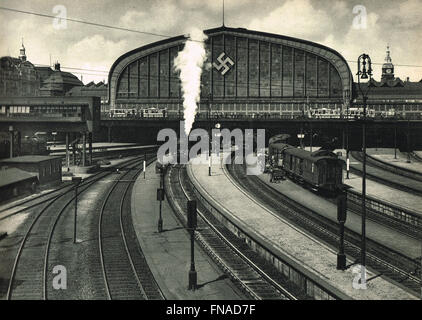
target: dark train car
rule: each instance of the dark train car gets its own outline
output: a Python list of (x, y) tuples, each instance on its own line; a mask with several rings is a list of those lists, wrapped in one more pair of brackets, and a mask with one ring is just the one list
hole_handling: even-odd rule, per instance
[(324, 191), (334, 192), (340, 189), (343, 184), (343, 176), (342, 169), (343, 163), (341, 159), (338, 159), (337, 155), (328, 150), (319, 150), (311, 153), (311, 152), (280, 143), (276, 143), (269, 146), (269, 157), (273, 168), (280, 169), (288, 176), (292, 179), (300, 183), (311, 187), (312, 189)]

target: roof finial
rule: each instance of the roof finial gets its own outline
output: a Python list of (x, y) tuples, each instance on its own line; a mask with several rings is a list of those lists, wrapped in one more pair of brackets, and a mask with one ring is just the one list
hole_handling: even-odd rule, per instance
[(22, 46), (20, 50), (20, 54), (19, 57), (22, 62), (25, 62), (26, 60), (26, 52), (23, 42), (23, 37), (21, 38), (22, 42), (21, 44)]
[(223, 4), (222, 17), (222, 22), (223, 28), (225, 26), (224, 21), (224, 17), (225, 19), (224, 14), (225, 9), (224, 2), (226, 1), (223, 0)]
[(387, 54), (385, 60), (387, 63), (391, 63), (392, 61), (390, 54), (390, 49), (389, 44), (387, 44), (387, 48), (386, 53)]

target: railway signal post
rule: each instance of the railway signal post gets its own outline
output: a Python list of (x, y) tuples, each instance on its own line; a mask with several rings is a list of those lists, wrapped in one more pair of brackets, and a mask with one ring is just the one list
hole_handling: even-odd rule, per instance
[(208, 144), (209, 150), (208, 154), (209, 158), (209, 176), (213, 175), (212, 174), (211, 170), (212, 162), (211, 143), (211, 131), (212, 133), (211, 124), (211, 102), (212, 96), (213, 95), (209, 94), (208, 105), (208, 130), (209, 146)]
[(157, 189), (157, 199), (159, 202), (159, 212), (158, 227), (158, 231), (160, 234), (163, 230), (162, 208), (162, 202), (164, 199), (164, 187), (163, 178), (164, 176), (163, 169), (161, 169), (160, 176), (160, 188)]
[[(357, 74), (358, 82), (358, 86), (362, 96), (363, 104), (362, 134), (362, 152), (363, 156), (362, 171), (362, 218), (361, 243), (361, 284), (366, 284), (366, 127), (367, 105), (368, 94), (371, 87), (369, 85), (364, 93), (362, 89), (361, 84), (361, 79), (368, 79), (372, 78), (372, 73), (371, 60), (368, 54), (361, 54), (358, 58), (357, 65), (358, 63), (358, 70)], [(366, 65), (368, 65), (368, 70), (366, 66)]]
[(347, 213), (347, 193), (343, 191), (338, 195), (337, 200), (337, 219), (339, 223), (340, 242), (339, 247), (339, 251), (337, 254), (337, 269), (340, 270), (345, 270), (346, 268), (346, 256), (344, 253), (344, 226), (346, 221)]
[(77, 216), (78, 198), (78, 186), (82, 181), (82, 177), (79, 177), (75, 176), (77, 177), (72, 177), (72, 182), (74, 183), (75, 187), (74, 186), (75, 194), (75, 200), (74, 219), (74, 230), (73, 239), (73, 243), (76, 244), (77, 225)]
[(194, 238), (195, 230), (197, 226), (197, 205), (196, 200), (188, 200), (187, 205), (188, 217), (187, 222), (189, 232), (190, 230), (191, 246), (191, 263), (188, 280), (189, 278), (188, 290), (195, 290), (197, 287), (197, 273), (195, 269), (194, 250)]

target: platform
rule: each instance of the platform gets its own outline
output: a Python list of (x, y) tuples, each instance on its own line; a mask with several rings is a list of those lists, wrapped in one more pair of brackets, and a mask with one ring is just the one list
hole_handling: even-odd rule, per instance
[[(422, 215), (422, 200), (420, 196), (412, 194), (409, 192), (402, 191), (367, 178), (366, 181), (366, 189), (367, 195), (381, 200), (387, 203), (397, 205), (403, 208), (418, 212)], [(349, 175), (349, 179), (346, 179), (346, 173), (347, 172), (343, 171), (343, 180), (344, 184), (351, 186), (356, 192), (362, 193), (362, 179), (361, 177), (350, 172)]]
[[(214, 162), (212, 169), (213, 174), (209, 178), (207, 165), (203, 164), (189, 165), (189, 170), (193, 183), (217, 205), (223, 207), (240, 226), (257, 237), (270, 244), (272, 251), (281, 252), (305, 268), (318, 279), (329, 287), (334, 287), (344, 296), (354, 299), (372, 300), (385, 299), (418, 299), (417, 297), (400, 287), (381, 277), (376, 278), (368, 283), (368, 290), (357, 290), (353, 288), (352, 283), (356, 275), (351, 268), (345, 271), (336, 270), (336, 252), (318, 240), (296, 228), (280, 217), (270, 212), (253, 200), (233, 184), (219, 164)], [(368, 278), (374, 276), (372, 272), (368, 271)], [(302, 197), (302, 190), (297, 195)]]
[[(366, 180), (367, 194), (372, 197), (377, 198), (388, 203), (390, 203), (415, 211), (422, 212), (422, 202), (420, 196), (388, 186), (380, 182), (374, 181), (371, 177), (367, 177)], [(349, 172), (349, 179), (346, 179), (346, 170), (343, 170), (343, 182), (352, 187), (358, 192), (362, 193), (362, 180), (361, 176)], [(367, 172), (384, 178), (392, 176), (392, 181), (398, 180), (398, 182), (404, 181), (409, 178), (403, 177), (400, 181), (400, 177), (392, 173), (387, 172), (381, 169), (375, 168), (368, 165), (367, 168)], [(350, 161), (350, 168), (354, 167), (361, 170), (362, 164), (349, 153)], [(344, 149), (338, 149), (333, 152), (342, 152), (341, 158), (346, 162), (346, 153)], [(413, 180), (411, 181), (417, 185), (421, 185), (422, 184)]]
[(380, 148), (376, 149), (372, 148), (367, 149), (367, 154), (378, 160), (385, 162), (392, 165), (413, 171), (422, 175), (422, 162), (416, 161), (411, 157), (410, 159), (410, 163), (408, 163), (408, 157), (407, 153), (403, 153), (398, 150), (396, 152), (396, 159), (394, 156), (394, 149), (386, 148)]
[(190, 236), (177, 219), (166, 201), (162, 203), (163, 226), (164, 232), (157, 233), (157, 223), (159, 211), (159, 203), (156, 199), (160, 181), (158, 176), (155, 172), (155, 162), (146, 168), (146, 180), (142, 173), (136, 181), (132, 193), (132, 217), (135, 230), (141, 247), (151, 270), (159, 286), (167, 299), (186, 300), (203, 300), (207, 299), (224, 300), (238, 300), (244, 298), (234, 286), (230, 279), (225, 276), (196, 243), (195, 248), (195, 263), (198, 274), (198, 284), (200, 288), (194, 291), (187, 290), (188, 282), (188, 273), (190, 266)]
[[(269, 175), (264, 174), (258, 177), (271, 187), (292, 199), (300, 203), (304, 206), (331, 220), (337, 222), (337, 205), (331, 202), (293, 182), (288, 179), (277, 183), (270, 183)], [(420, 241), (413, 238), (409, 237), (386, 226), (379, 224), (368, 219), (366, 225), (366, 230), (367, 238), (382, 244), (409, 257), (414, 258), (420, 256)], [(361, 230), (361, 217), (348, 209), (347, 214), (346, 228), (360, 234)]]

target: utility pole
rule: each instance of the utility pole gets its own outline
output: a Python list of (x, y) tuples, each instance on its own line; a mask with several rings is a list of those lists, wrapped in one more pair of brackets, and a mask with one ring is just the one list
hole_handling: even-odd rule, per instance
[(208, 105), (208, 125), (209, 131), (208, 129), (209, 147), (209, 171), (209, 176), (213, 175), (212, 174), (211, 170), (212, 162), (211, 143), (211, 98), (212, 98), (211, 94), (209, 94)]
[[(358, 83), (359, 89), (362, 95), (363, 103), (362, 135), (362, 149), (363, 157), (362, 180), (362, 209), (361, 242), (361, 284), (366, 284), (366, 123), (367, 101), (369, 91), (370, 87), (368, 86), (365, 92), (362, 89), (360, 79), (367, 79), (372, 77), (371, 59), (368, 54), (363, 54), (358, 57), (358, 73), (357, 71)], [(366, 64), (368, 64), (368, 71), (366, 68)]]
[(77, 225), (77, 219), (78, 201), (78, 186), (81, 182), (82, 181), (82, 177), (81, 177), (75, 176), (77, 177), (72, 177), (72, 182), (74, 183), (75, 197), (74, 217), (73, 243), (76, 244)]
[(411, 163), (410, 156), (410, 151), (411, 153), (410, 146), (410, 119), (408, 119), (407, 124), (408, 124), (407, 127), (408, 131), (407, 129), (407, 163)]
[(397, 119), (395, 119), (394, 136), (394, 159), (397, 159)]
[(346, 221), (347, 209), (347, 194), (343, 189), (339, 194), (337, 198), (337, 217), (339, 224), (339, 232), (340, 236), (339, 251), (337, 254), (337, 269), (340, 270), (345, 270), (346, 268), (346, 256), (344, 252), (344, 226)]
[(188, 228), (190, 232), (191, 246), (191, 262), (188, 280), (189, 278), (188, 290), (195, 290), (197, 287), (197, 273), (195, 268), (194, 249), (194, 240), (195, 230), (197, 226), (197, 207), (196, 200), (188, 200), (187, 205), (188, 212), (187, 218), (187, 222)]
[(163, 165), (160, 171), (160, 187), (161, 188), (157, 189), (157, 199), (159, 202), (159, 212), (158, 227), (158, 231), (160, 234), (163, 230), (162, 208), (162, 202), (164, 199), (164, 165)]

